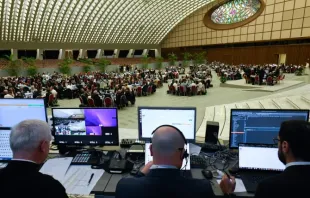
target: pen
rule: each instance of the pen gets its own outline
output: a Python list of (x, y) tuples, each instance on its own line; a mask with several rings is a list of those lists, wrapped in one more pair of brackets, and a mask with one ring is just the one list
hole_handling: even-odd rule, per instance
[(90, 184), (94, 175), (94, 173), (92, 173), (89, 180), (88, 185)]
[(224, 170), (222, 171), (227, 175), (228, 179), (231, 179), (229, 174)]

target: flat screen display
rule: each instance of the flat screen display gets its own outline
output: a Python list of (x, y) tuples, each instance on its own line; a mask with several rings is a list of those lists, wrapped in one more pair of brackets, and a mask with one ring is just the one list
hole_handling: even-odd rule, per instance
[(272, 171), (282, 171), (285, 169), (285, 165), (279, 160), (278, 155), (278, 149), (276, 145), (264, 145), (244, 144), (239, 144), (239, 169), (257, 170)]
[(269, 144), (273, 144), (273, 138), (277, 137), (281, 126), (282, 122), (290, 120), (300, 120), (309, 121), (309, 110), (272, 110), (262, 109), (258, 110), (250, 109), (231, 109), (230, 135), (229, 144), (231, 149), (238, 148), (239, 143), (246, 143)]
[(44, 103), (44, 99), (0, 99), (0, 128), (6, 128), (8, 129), (14, 126), (20, 122), (25, 120), (28, 119), (34, 119), (41, 120), (47, 122), (47, 117), (45, 104)]
[(184, 108), (162, 107), (138, 107), (138, 118), (139, 138), (145, 140), (150, 140), (152, 137), (152, 132), (158, 127), (162, 125), (171, 125), (177, 128), (182, 132), (184, 136), (189, 142), (195, 140), (196, 128), (196, 108)]
[(53, 122), (53, 126), (55, 134), (55, 144), (78, 145), (119, 145), (118, 124), (118, 117), (116, 108), (53, 108), (52, 111)]

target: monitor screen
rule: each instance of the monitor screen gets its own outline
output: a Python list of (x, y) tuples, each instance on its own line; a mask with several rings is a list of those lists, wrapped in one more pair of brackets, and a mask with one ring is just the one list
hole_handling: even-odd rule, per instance
[(308, 121), (309, 117), (309, 110), (269, 110), (263, 109), (259, 110), (247, 109), (249, 110), (241, 109), (232, 109), (231, 112), (230, 131), (230, 135), (229, 144), (231, 149), (238, 148), (238, 143), (248, 143), (269, 144), (273, 144), (273, 138), (277, 137), (282, 122), (290, 120), (301, 120)]
[(278, 171), (282, 171), (285, 169), (285, 165), (279, 160), (278, 155), (278, 149), (276, 145), (261, 145), (243, 144), (239, 144), (239, 169), (258, 170)]
[(46, 108), (44, 103), (44, 99), (0, 99), (0, 128), (10, 128), (14, 126), (20, 122), (25, 120), (28, 119), (36, 119), (41, 120), (47, 122)]
[(150, 140), (152, 137), (152, 132), (158, 127), (162, 125), (171, 125), (177, 128), (184, 134), (185, 138), (189, 141), (195, 141), (196, 125), (196, 108), (184, 108), (162, 107), (138, 107), (138, 120), (139, 138), (143, 140)]
[(10, 142), (9, 142), (11, 130), (8, 130), (0, 129), (0, 161), (4, 161), (11, 160), (13, 158), (13, 154), (11, 149), (10, 146)]
[(99, 145), (119, 145), (118, 124), (118, 117), (116, 108), (53, 108), (52, 111), (53, 122), (53, 126), (55, 134), (55, 144), (76, 145), (90, 145), (94, 146)]

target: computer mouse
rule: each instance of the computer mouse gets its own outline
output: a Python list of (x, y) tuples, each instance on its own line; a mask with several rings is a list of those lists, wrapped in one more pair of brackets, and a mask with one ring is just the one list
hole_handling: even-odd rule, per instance
[(207, 179), (212, 179), (213, 177), (213, 175), (211, 171), (209, 170), (202, 170), (202, 172), (203, 176)]

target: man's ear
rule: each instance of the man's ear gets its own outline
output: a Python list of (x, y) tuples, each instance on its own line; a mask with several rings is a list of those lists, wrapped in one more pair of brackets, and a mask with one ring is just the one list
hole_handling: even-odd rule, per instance
[(288, 153), (290, 149), (289, 145), (287, 141), (283, 141), (281, 145), (282, 149), (282, 150), (284, 153)]
[(43, 141), (41, 142), (39, 148), (40, 146), (40, 152), (49, 152), (48, 149), (49, 149), (48, 142), (47, 141)]
[(151, 143), (150, 148), (149, 146), (151, 156), (153, 156), (152, 144)]

